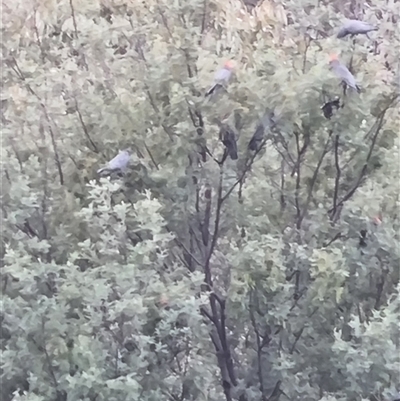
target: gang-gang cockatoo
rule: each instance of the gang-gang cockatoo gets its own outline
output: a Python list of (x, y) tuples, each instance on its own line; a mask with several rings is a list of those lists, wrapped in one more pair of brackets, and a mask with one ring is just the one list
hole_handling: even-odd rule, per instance
[(341, 27), (338, 32), (337, 37), (338, 38), (343, 38), (348, 35), (366, 34), (368, 37), (367, 33), (373, 31), (378, 30), (378, 28), (368, 23), (363, 21), (356, 20), (350, 19), (352, 20), (347, 20)]
[(361, 90), (359, 86), (357, 85), (355, 77), (352, 74), (347, 67), (343, 64), (341, 64), (336, 54), (331, 54), (329, 57), (329, 64), (331, 68), (334, 72), (341, 80), (343, 82), (350, 87), (358, 92), (362, 91)]
[(213, 85), (208, 89), (205, 95), (205, 96), (209, 96), (211, 94), (217, 89), (227, 85), (232, 75), (234, 66), (233, 61), (229, 60), (225, 62), (224, 66), (215, 73)]
[(128, 148), (129, 149), (122, 150), (102, 168), (101, 168), (96, 172), (99, 174), (106, 173), (110, 173), (114, 172), (119, 171), (123, 172), (127, 167), (129, 163), (131, 154), (130, 153), (131, 150)]

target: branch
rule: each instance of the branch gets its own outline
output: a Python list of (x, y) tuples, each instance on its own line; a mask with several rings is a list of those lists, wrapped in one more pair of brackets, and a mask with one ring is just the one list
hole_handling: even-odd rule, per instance
[(283, 212), (286, 206), (286, 201), (284, 192), (285, 186), (285, 166), (284, 161), (282, 158), (281, 165), (281, 176), (280, 195), (280, 200), (281, 212)]
[[(197, 259), (196, 258), (186, 247), (175, 235), (174, 237), (174, 241), (190, 256), (199, 266), (203, 266), (203, 264)], [(166, 227), (167, 231), (170, 233), (172, 233), (172, 231), (167, 225)]]
[[(345, 194), (341, 200), (337, 203), (336, 208), (343, 206), (344, 203), (352, 197), (359, 187), (366, 173), (370, 159), (376, 144), (377, 139), (383, 124), (383, 120), (386, 112), (390, 106), (385, 109), (377, 119), (376, 124), (376, 130), (374, 136), (373, 136), (371, 145), (367, 156), (363, 166), (355, 183), (351, 189)], [(327, 213), (331, 213), (335, 210), (332, 207)]]
[(82, 126), (84, 133), (91, 144), (92, 145), (95, 152), (98, 153), (99, 151), (96, 145), (91, 138), (89, 134), (89, 132), (85, 123), (84, 122), (82, 115), (80, 111), (76, 97), (74, 97), (76, 112), (77, 110), (78, 117)]
[(336, 215), (338, 196), (339, 185), (340, 183), (341, 171), (339, 163), (339, 135), (337, 134), (335, 138), (334, 151), (335, 161), (336, 175), (335, 180), (335, 184), (333, 200), (333, 210), (331, 216), (332, 219), (334, 215)]
[(51, 124), (49, 118), (47, 114), (47, 111), (45, 111), (46, 118), (47, 118), (49, 123), (49, 127), (48, 127), (52, 143), (55, 156), (56, 165), (58, 170), (60, 181), (60, 185), (64, 185), (64, 181), (63, 172), (62, 170), (60, 158), (58, 152), (57, 145), (55, 140), (55, 136), (50, 124)]
[(289, 354), (293, 354), (294, 351), (297, 343), (299, 340), (305, 328), (306, 327), (302, 327), (298, 332), (299, 333), (295, 334), (295, 340), (289, 351)]
[[(161, 114), (151, 94), (148, 86), (146, 85), (148, 84), (144, 84), (145, 86), (145, 91), (156, 114), (159, 119), (160, 114)], [(173, 134), (169, 128), (164, 123), (160, 123), (160, 124), (169, 137), (172, 142), (173, 142)]]
[[(227, 401), (232, 401), (231, 391), (232, 387), (237, 385), (237, 381), (234, 369), (233, 362), (227, 338), (226, 327), (225, 301), (221, 299), (213, 292), (209, 297), (209, 301), (211, 309), (211, 315), (204, 307), (200, 311), (213, 323), (215, 331), (210, 333), (216, 352), (217, 359), (221, 374), (224, 393)], [(212, 237), (204, 267), (205, 278), (205, 282), (210, 290), (212, 290), (213, 282), (211, 271), (210, 261), (215, 249), (218, 238), (222, 204), (223, 168), (223, 163), (220, 166), (220, 176), (217, 194), (217, 205), (215, 215), (214, 229)]]
[(75, 33), (75, 37), (78, 38), (78, 33), (76, 19), (75, 15), (75, 11), (74, 9), (72, 0), (69, 0), (69, 2), (71, 10), (71, 14), (73, 21), (74, 29)]
[(249, 312), (250, 316), (250, 320), (252, 324), (254, 332), (256, 337), (257, 351), (257, 364), (258, 362), (257, 370), (259, 383), (259, 387), (262, 397), (264, 397), (264, 392), (263, 375), (262, 354), (262, 349), (261, 336), (259, 333), (256, 322), (253, 309), (250, 304)]
[(225, 365), (225, 361), (223, 357), (223, 353), (220, 345), (217, 338), (216, 337), (215, 333), (211, 332), (210, 337), (214, 345), (214, 347), (216, 351), (216, 355), (221, 374), (222, 384), (223, 390), (225, 395), (226, 401), (233, 401), (233, 399), (231, 393), (232, 385), (231, 385), (229, 376), (227, 371), (227, 367)]
[(217, 206), (214, 226), (214, 230), (211, 243), (204, 267), (205, 273), (205, 280), (210, 289), (212, 289), (212, 277), (210, 269), (210, 261), (215, 249), (216, 244), (218, 237), (221, 211), (222, 203), (222, 196), (223, 174), (223, 165), (220, 168), (220, 177), (217, 195)]
[(225, 195), (221, 197), (221, 204), (227, 199), (236, 187), (239, 183), (240, 184), (245, 177), (248, 172), (250, 171), (256, 157), (261, 150), (265, 145), (268, 139), (267, 137), (266, 139), (264, 139), (259, 147), (247, 162), (240, 176), (237, 180), (232, 186), (226, 193)]
[(36, 237), (40, 239), (38, 234), (31, 226), (28, 220), (26, 218), (23, 225), (23, 226), (16, 224), (16, 227), (30, 238)]
[(338, 232), (332, 239), (327, 242), (323, 244), (323, 247), (327, 247), (331, 245), (334, 242), (339, 239), (344, 237), (341, 232)]
[[(184, 259), (184, 257), (178, 254), (176, 254), (172, 249), (171, 252), (171, 256), (172, 256), (177, 259), (192, 272), (193, 272), (193, 270), (191, 266), (189, 265), (188, 261)], [(191, 256), (189, 255), (188, 255), (189, 257)]]
[(166, 18), (159, 5), (158, 10), (160, 15), (163, 23), (169, 35), (172, 40), (172, 41), (175, 45), (175, 41), (173, 37), (172, 33), (170, 29)]
[(224, 352), (225, 363), (228, 371), (231, 382), (235, 387), (237, 384), (236, 376), (234, 370), (233, 362), (227, 338), (226, 331), (226, 325), (225, 302), (218, 299), (220, 306), (220, 339)]
[[(46, 214), (48, 209), (47, 202), (49, 198), (48, 189), (48, 185), (47, 185), (49, 181), (47, 168), (48, 166), (48, 159), (47, 155), (43, 155), (42, 171), (43, 177), (42, 184), (43, 182), (43, 196), (41, 202), (41, 208), (40, 212), (43, 232), (43, 239), (47, 239), (48, 231), (46, 221)], [(44, 130), (41, 122), (40, 121), (39, 132), (41, 135), (43, 143), (43, 147), (45, 144), (46, 139), (44, 134)], [(49, 251), (50, 253), (50, 248)]]
[(268, 398), (269, 401), (278, 401), (279, 397), (280, 399), (280, 394), (282, 394), (283, 393), (280, 387), (282, 383), (282, 381), (280, 380), (278, 380), (271, 394)]
[(311, 44), (311, 42), (312, 40), (310, 36), (305, 36), (305, 48), (303, 60), (303, 66), (302, 70), (303, 74), (305, 74), (306, 66), (307, 56), (307, 52)]
[(208, 246), (209, 240), (209, 236), (210, 232), (209, 230), (210, 226), (211, 210), (211, 194), (212, 192), (210, 187), (207, 187), (205, 191), (205, 198), (206, 204), (204, 218), (203, 222), (200, 222), (201, 231), (203, 243), (206, 246)]
[[(42, 348), (45, 355), (46, 362), (48, 366), (50, 376), (53, 383), (53, 386), (56, 392), (57, 396), (57, 401), (60, 400), (66, 399), (64, 391), (60, 391), (59, 388), (58, 382), (54, 372), (51, 359), (46, 347), (44, 340), (43, 339), (43, 344)], [(44, 316), (42, 316), (42, 331), (43, 337), (45, 334), (45, 325)]]
[(206, 18), (207, 4), (207, 0), (204, 0), (204, 8), (202, 20), (201, 27), (199, 42), (199, 45), (203, 44), (202, 43), (203, 35), (205, 31), (206, 23)]
[(298, 156), (298, 157), (292, 172), (292, 177), (294, 174), (294, 172), (297, 172), (296, 177), (295, 195), (296, 217), (297, 222), (299, 222), (301, 218), (301, 208), (299, 200), (299, 196), (301, 185), (300, 186), (301, 179), (300, 160), (301, 156), (301, 152), (299, 144), (299, 137), (298, 132), (295, 131), (294, 133), (296, 140), (296, 145)]
[(296, 140), (297, 155), (297, 159), (292, 171), (291, 176), (292, 178), (295, 173), (295, 172), (299, 172), (300, 166), (302, 159), (305, 154), (310, 143), (310, 135), (308, 131), (304, 132), (304, 139), (302, 147), (300, 149), (299, 134), (299, 133), (295, 131), (294, 133)]
[(215, 322), (213, 316), (204, 308), (206, 307), (201, 307), (200, 310), (201, 313), (205, 316), (214, 324), (215, 324)]
[[(296, 163), (293, 158), (289, 150), (289, 148), (288, 144), (283, 135), (279, 132), (277, 133), (278, 135), (279, 141), (278, 141), (276, 137), (274, 141), (275, 148), (278, 152), (284, 159), (286, 163), (290, 166), (295, 166)], [(279, 142), (281, 145), (282, 143), (282, 146), (286, 152), (289, 159), (288, 161), (283, 153), (278, 147)], [(292, 164), (289, 163), (289, 161), (291, 162)]]
[(148, 147), (145, 141), (143, 141), (145, 148), (150, 158), (155, 166), (158, 171), (159, 169), (158, 165)]
[[(382, 275), (378, 277), (378, 281), (376, 284), (376, 288), (377, 292), (375, 300), (374, 309), (379, 309), (380, 303), (382, 297), (385, 281), (387, 274), (384, 270), (382, 274)], [(380, 259), (379, 262), (381, 262)]]
[(202, 248), (202, 242), (196, 234), (195, 230), (194, 229), (190, 224), (189, 227), (189, 231), (192, 239), (193, 237), (199, 250), (200, 249)]
[(35, 7), (34, 14), (34, 29), (37, 42), (41, 52), (42, 63), (43, 61), (44, 63), (45, 55), (42, 45), (39, 35), (39, 32), (37, 27), (36, 20), (37, 9)]
[(328, 148), (331, 140), (332, 132), (333, 131), (329, 131), (329, 136), (326, 142), (322, 153), (319, 160), (316, 168), (312, 177), (308, 192), (308, 195), (301, 215), (296, 224), (297, 229), (300, 229), (301, 227), (302, 222), (308, 210), (308, 208), (312, 195), (312, 194), (318, 175), (320, 169), (323, 161), (325, 157), (328, 152)]

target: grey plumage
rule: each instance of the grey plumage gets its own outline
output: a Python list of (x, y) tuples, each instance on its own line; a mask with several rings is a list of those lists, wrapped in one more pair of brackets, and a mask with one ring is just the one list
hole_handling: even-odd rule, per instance
[(248, 145), (248, 149), (253, 151), (257, 151), (263, 140), (264, 139), (265, 129), (270, 129), (275, 126), (276, 122), (274, 118), (274, 113), (271, 111), (269, 111), (264, 114), (256, 128), (255, 132)]
[(238, 159), (237, 147), (236, 136), (234, 132), (228, 125), (225, 124), (221, 126), (220, 131), (220, 138), (223, 144), (224, 144), (231, 159), (234, 160)]
[(400, 401), (400, 392), (398, 392), (397, 395), (393, 396), (392, 401)]
[(225, 85), (228, 83), (232, 75), (232, 68), (230, 64), (226, 63), (224, 67), (217, 71), (214, 77), (214, 82), (212, 86), (208, 89), (205, 95), (206, 96), (208, 96), (213, 93), (216, 89)]
[(344, 64), (341, 64), (339, 60), (335, 59), (333, 59), (329, 63), (332, 69), (338, 77), (350, 87), (358, 92), (362, 91), (361, 90), (359, 86), (357, 85), (356, 80), (355, 78)]
[(347, 20), (342, 26), (339, 30), (337, 36), (337, 38), (343, 38), (348, 35), (367, 34), (372, 31), (378, 30), (378, 28), (366, 22), (361, 21), (357, 20)]
[(129, 163), (130, 159), (130, 149), (126, 149), (121, 151), (111, 160), (102, 168), (100, 168), (97, 172), (98, 174), (107, 173), (111, 173), (117, 171), (124, 171), (127, 167)]

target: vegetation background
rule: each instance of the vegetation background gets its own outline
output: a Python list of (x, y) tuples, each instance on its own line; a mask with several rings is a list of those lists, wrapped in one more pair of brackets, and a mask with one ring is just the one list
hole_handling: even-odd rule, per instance
[[(1, 99), (2, 141), (1, 320), (1, 401), (132, 401), (237, 400), (241, 401), (388, 400), (399, 390), (398, 316), (399, 312), (399, 29), (400, 3), (394, 0), (287, 0), (242, 1), (198, 0), (15, 0), (2, 3), (3, 90)], [(328, 53), (338, 52), (342, 62), (350, 67), (364, 91), (345, 93), (328, 67)], [(123, 148), (133, 148), (130, 168), (123, 177), (99, 178), (95, 171)], [(361, 19), (379, 25), (377, 33), (339, 40), (335, 35), (344, 17)], [(235, 78), (226, 90), (204, 99), (214, 73), (228, 58), (235, 61)], [(246, 148), (265, 111), (273, 109), (277, 118), (276, 128), (265, 131), (263, 146), (254, 153)], [(227, 158), (219, 136), (219, 124), (228, 124), (238, 137), (238, 161)], [(342, 106), (327, 120), (320, 107), (339, 96)]]

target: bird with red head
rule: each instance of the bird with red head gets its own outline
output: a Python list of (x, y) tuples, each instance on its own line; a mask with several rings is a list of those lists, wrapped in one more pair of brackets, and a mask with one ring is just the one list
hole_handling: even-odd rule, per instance
[(205, 95), (206, 96), (208, 96), (215, 92), (218, 89), (227, 85), (229, 82), (233, 73), (234, 67), (234, 63), (232, 60), (228, 60), (224, 63), (223, 67), (216, 72), (214, 77), (214, 81), (212, 85), (207, 91)]
[(355, 77), (352, 74), (346, 66), (340, 62), (337, 54), (333, 53), (329, 55), (329, 64), (334, 73), (341, 79), (341, 81), (351, 88), (359, 92), (361, 91), (360, 87), (357, 85)]

